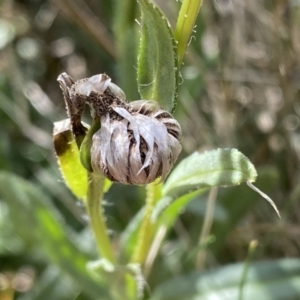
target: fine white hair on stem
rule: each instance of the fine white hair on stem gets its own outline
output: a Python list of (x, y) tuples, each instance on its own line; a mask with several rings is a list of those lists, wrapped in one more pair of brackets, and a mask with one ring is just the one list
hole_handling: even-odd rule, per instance
[(256, 187), (249, 181), (247, 181), (247, 185), (252, 189), (258, 193), (265, 199), (270, 203), (278, 215), (280, 219), (281, 218), (280, 214), (275, 204), (271, 198)]
[(196, 37), (192, 35), (190, 38), (189, 42), (188, 43), (188, 47), (190, 45), (193, 39), (196, 40)]
[(143, 84), (140, 84), (140, 86), (148, 86), (152, 85), (155, 81), (154, 79), (152, 82)]
[(139, 19), (135, 19), (135, 21), (141, 28), (141, 25), (139, 21), (137, 20)]

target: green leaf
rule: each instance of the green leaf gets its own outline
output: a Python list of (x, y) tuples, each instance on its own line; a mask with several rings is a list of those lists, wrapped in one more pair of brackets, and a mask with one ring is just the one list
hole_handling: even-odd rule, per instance
[[(261, 200), (261, 196), (255, 192), (251, 191), (247, 185), (241, 185), (233, 188), (224, 189), (220, 191), (216, 205), (219, 211), (219, 215), (215, 213), (212, 230), (211, 230), (210, 234), (215, 237), (215, 241), (209, 245), (210, 250), (215, 254), (219, 254), (222, 255), (221, 248), (230, 231), (245, 215), (248, 212)], [(160, 227), (165, 227), (167, 233), (173, 226), (179, 216), (186, 208), (188, 204), (195, 204), (195, 209), (200, 207), (201, 204), (205, 204), (206, 199), (200, 198), (208, 189), (201, 189), (174, 199), (171, 197), (165, 197), (160, 200), (160, 203), (156, 206), (155, 211), (152, 216), (156, 225), (156, 233)], [(276, 169), (272, 168), (264, 168), (259, 170), (259, 174), (257, 182), (257, 186), (261, 189), (267, 192), (270, 192), (278, 182), (278, 173)], [(190, 208), (190, 213), (197, 213), (197, 221), (193, 223), (193, 227), (191, 228), (191, 232), (197, 232), (201, 227), (203, 222), (204, 210), (202, 214), (191, 209)], [(185, 262), (181, 262), (182, 267)], [(241, 204), (241, 199), (243, 200)]]
[(61, 217), (58, 212), (53, 206), (50, 199), (36, 186), (35, 186), (28, 181), (6, 172), (0, 172), (0, 197), (6, 202), (10, 209), (12, 219), (17, 220), (16, 225), (22, 228), (23, 231), (28, 231), (26, 235), (30, 235), (34, 238), (36, 246), (42, 246), (45, 253), (51, 261), (59, 266), (59, 268), (72, 277), (75, 282), (89, 295), (96, 300), (99, 294), (103, 295), (103, 299), (110, 299), (107, 290), (100, 284), (91, 279), (86, 269), (86, 265), (91, 258), (81, 252), (72, 240), (76, 240), (75, 234), (65, 227)]
[(208, 188), (220, 186), (228, 186), (237, 185), (246, 181), (256, 181), (257, 173), (253, 165), (242, 153), (235, 149), (218, 149), (202, 153), (196, 152), (183, 160), (179, 164), (171, 173), (163, 187), (162, 192), (163, 196), (158, 202), (153, 210), (152, 219), (156, 220), (163, 210), (164, 211), (175, 199), (179, 199), (183, 195), (182, 205), (176, 204), (169, 211), (173, 210), (171, 219), (175, 218), (177, 214), (181, 211), (183, 206), (191, 199), (187, 196), (194, 191), (198, 191), (202, 193)]
[(175, 110), (177, 93), (178, 65), (176, 53), (176, 46), (172, 32), (168, 21), (161, 11), (149, 0), (138, 0), (142, 14), (142, 21), (141, 36), (138, 60), (138, 85), (141, 98), (147, 100), (155, 100), (159, 102), (163, 108), (170, 112)]
[(61, 121), (54, 123), (54, 131), (53, 136), (54, 142), (54, 146), (61, 172), (66, 184), (76, 197), (80, 199), (85, 199), (87, 194), (88, 181), (87, 178), (87, 171), (82, 165), (80, 161), (79, 151), (75, 140), (71, 130), (70, 119), (66, 119)]
[[(158, 217), (157, 213), (163, 210), (163, 211), (159, 217), (156, 226), (158, 227), (157, 228), (162, 225), (166, 226), (168, 230), (169, 229), (173, 226), (177, 218), (180, 214), (185, 208), (189, 202), (196, 198), (195, 197), (200, 195), (206, 191), (206, 189), (201, 189), (203, 190), (195, 191), (193, 192), (182, 196), (177, 199), (171, 203), (172, 199), (171, 197), (166, 197), (161, 199), (159, 204), (156, 208), (155, 214), (152, 215), (155, 221)], [(163, 208), (166, 207), (165, 209)]]
[[(231, 265), (206, 272), (196, 272), (189, 275), (170, 280), (164, 283), (155, 290), (150, 300), (192, 300), (196, 299), (207, 300), (214, 299), (227, 300), (238, 299), (239, 291), (239, 286), (244, 268), (244, 263)], [(263, 299), (264, 300), (288, 300), (297, 299), (300, 293), (300, 259), (282, 259), (282, 260), (254, 263), (250, 265), (247, 275), (246, 282), (243, 289), (243, 300)]]
[(175, 32), (175, 37), (178, 43), (177, 50), (178, 54), (179, 66), (182, 61), (188, 44), (190, 40), (190, 37), (193, 31), (195, 22), (201, 6), (203, 1), (201, 0), (183, 0), (177, 22)]
[(178, 197), (195, 190), (220, 186), (229, 186), (238, 185), (243, 182), (249, 181), (251, 182), (256, 181), (257, 173), (252, 163), (242, 153), (235, 149), (218, 149), (216, 150), (209, 151), (202, 153), (196, 152), (180, 162), (180, 164), (174, 169), (163, 187), (163, 196), (174, 196)]
[(105, 181), (103, 191), (104, 193), (108, 192), (111, 187), (113, 183), (113, 182), (106, 178)]

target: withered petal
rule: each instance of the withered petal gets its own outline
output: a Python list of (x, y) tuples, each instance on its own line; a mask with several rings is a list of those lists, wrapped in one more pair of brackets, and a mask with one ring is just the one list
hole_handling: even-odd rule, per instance
[(130, 183), (138, 185), (147, 183), (146, 180), (147, 178), (145, 170), (141, 170), (142, 168), (142, 164), (140, 152), (139, 146), (138, 148), (136, 144), (132, 146), (130, 150), (129, 161), (130, 167), (129, 172), (130, 170)]
[(120, 182), (125, 182), (128, 180), (129, 172), (129, 164), (128, 160), (130, 143), (127, 132), (127, 124), (128, 124), (127, 120), (123, 120), (118, 123), (119, 126), (114, 129), (111, 140), (111, 152), (114, 157), (114, 169), (112, 173), (114, 178), (120, 177)]
[(88, 78), (85, 80), (81, 80), (77, 82), (76, 87), (76, 92), (83, 95), (89, 97), (92, 91), (96, 92), (100, 94), (103, 94), (111, 82), (111, 78), (109, 77), (105, 74), (99, 74)]

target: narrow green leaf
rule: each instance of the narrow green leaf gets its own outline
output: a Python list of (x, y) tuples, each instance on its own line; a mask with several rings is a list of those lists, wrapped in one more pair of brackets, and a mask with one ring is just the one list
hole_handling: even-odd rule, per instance
[(235, 149), (218, 149), (216, 150), (209, 151), (202, 153), (196, 152), (180, 162), (180, 164), (174, 169), (163, 187), (163, 196), (174, 196), (178, 197), (194, 190), (204, 188), (208, 188), (220, 186), (229, 186), (238, 185), (243, 182), (249, 181), (251, 182), (256, 181), (257, 173), (252, 163), (242, 153)]
[(66, 184), (78, 199), (85, 199), (87, 194), (88, 181), (87, 180), (87, 171), (82, 165), (80, 161), (79, 151), (71, 130), (70, 119), (66, 119), (61, 121), (54, 123), (54, 131), (53, 136), (54, 142), (54, 146), (61, 172)]
[(158, 219), (157, 224), (157, 228), (162, 225), (166, 226), (168, 230), (169, 229), (173, 226), (176, 220), (182, 211), (184, 210), (188, 203), (206, 191), (206, 189), (202, 189), (182, 196), (172, 202), (172, 198), (168, 197), (162, 198), (159, 204), (156, 208), (155, 212), (152, 216), (154, 220), (156, 220), (160, 211), (162, 211), (162, 212)]
[(61, 217), (58, 212), (51, 203), (51, 201), (39, 188), (28, 181), (6, 172), (0, 172), (0, 196), (7, 204), (10, 208), (11, 218), (18, 220), (17, 225), (30, 234), (35, 241), (35, 246), (42, 246), (45, 254), (53, 263), (57, 264), (59, 268), (73, 278), (74, 281), (88, 294), (96, 300), (99, 295), (103, 295), (103, 299), (110, 299), (107, 290), (100, 284), (91, 279), (86, 269), (86, 264), (91, 259), (80, 251), (72, 240), (76, 240), (75, 234), (65, 227)]
[(182, 61), (188, 44), (193, 31), (195, 22), (201, 6), (203, 1), (201, 0), (183, 0), (182, 3), (177, 22), (175, 32), (175, 37), (178, 43), (177, 47), (179, 64), (180, 65)]
[(138, 86), (141, 97), (146, 100), (155, 100), (159, 102), (163, 108), (170, 112), (174, 110), (176, 103), (177, 92), (178, 66), (176, 52), (176, 46), (170, 26), (168, 21), (161, 11), (149, 0), (138, 0), (142, 14), (142, 21), (141, 36), (138, 60)]
[[(170, 280), (164, 283), (155, 290), (150, 300), (188, 300), (197, 299), (206, 300), (215, 299), (230, 300), (238, 298), (240, 280), (243, 273), (244, 267), (243, 263), (231, 265), (206, 272), (196, 272), (189, 275)], [(250, 265), (247, 275), (246, 282), (243, 289), (243, 300), (263, 299), (264, 300), (288, 300), (297, 299), (300, 293), (300, 259), (282, 259), (276, 261), (260, 262), (254, 263)]]

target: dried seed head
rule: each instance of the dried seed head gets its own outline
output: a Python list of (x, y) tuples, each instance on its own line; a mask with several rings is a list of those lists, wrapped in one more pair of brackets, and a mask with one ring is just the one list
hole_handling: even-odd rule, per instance
[(113, 113), (106, 113), (101, 116), (101, 127), (99, 131), (94, 134), (91, 151), (92, 165), (94, 170), (103, 172), (110, 180), (120, 182), (126, 184), (133, 184), (137, 185), (148, 184), (160, 176), (163, 181), (170, 171), (181, 150), (180, 140), (181, 138), (181, 129), (179, 123), (167, 112), (161, 109), (157, 102), (140, 100), (129, 103), (126, 107), (112, 107)]
[(94, 119), (100, 119), (101, 127), (93, 136), (91, 151), (91, 163), (94, 171), (103, 173), (106, 177), (113, 181), (128, 184), (140, 185), (150, 183), (160, 176), (162, 181), (166, 178), (181, 151), (181, 129), (179, 123), (166, 111), (162, 109), (156, 101), (137, 100), (129, 103), (125, 102), (125, 94), (119, 87), (112, 83), (110, 78), (105, 74), (97, 75), (74, 82), (67, 74), (63, 73), (58, 79), (64, 94), (67, 105), (69, 115), (72, 121), (73, 110), (77, 121), (78, 106), (83, 112), (82, 102), (90, 105), (92, 109), (92, 115)]

